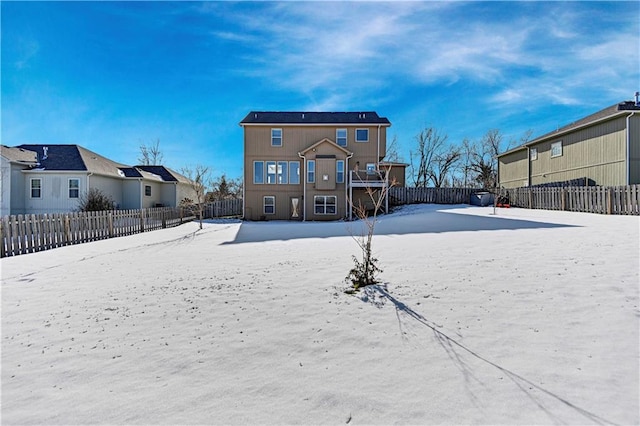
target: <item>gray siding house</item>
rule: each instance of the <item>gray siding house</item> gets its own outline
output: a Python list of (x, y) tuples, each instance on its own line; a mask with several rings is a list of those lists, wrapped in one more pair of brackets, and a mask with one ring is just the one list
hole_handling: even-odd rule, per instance
[(185, 177), (163, 166), (129, 166), (117, 163), (109, 159), (77, 145), (22, 145), (15, 147), (1, 146), (0, 153), (2, 172), (0, 183), (2, 190), (1, 215), (58, 213), (77, 210), (82, 196), (92, 188), (96, 188), (113, 199), (115, 209), (135, 209), (165, 206), (177, 206), (183, 198), (195, 198), (189, 180)]
[(544, 185), (585, 179), (592, 184), (604, 186), (614, 186), (640, 184), (640, 104), (636, 97), (636, 101), (626, 101), (613, 105), (550, 133), (546, 134), (498, 156), (499, 183), (501, 187), (509, 188)]

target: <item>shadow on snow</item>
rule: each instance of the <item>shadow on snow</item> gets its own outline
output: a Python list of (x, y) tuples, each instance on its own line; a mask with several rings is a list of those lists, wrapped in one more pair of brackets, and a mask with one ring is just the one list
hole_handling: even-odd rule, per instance
[[(484, 216), (475, 214), (464, 214), (464, 205), (451, 206), (433, 205), (422, 205), (419, 209), (414, 206), (402, 208), (391, 214), (378, 216), (378, 221), (375, 230), (375, 235), (399, 235), (456, 232), (537, 229), (570, 227), (570, 225), (506, 218), (495, 215)], [(353, 235), (361, 235), (366, 226), (361, 220), (354, 221), (312, 222), (273, 221), (267, 222), (242, 222), (234, 240), (223, 244), (231, 244), (312, 238), (349, 237)], [(446, 212), (450, 209), (456, 209), (456, 212)], [(488, 208), (481, 208), (487, 212), (492, 211)]]

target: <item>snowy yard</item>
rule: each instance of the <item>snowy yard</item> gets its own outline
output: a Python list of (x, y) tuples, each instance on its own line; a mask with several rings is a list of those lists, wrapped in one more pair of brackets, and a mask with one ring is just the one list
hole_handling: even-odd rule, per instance
[(358, 250), (349, 233), (357, 231), (358, 223), (214, 222), (199, 230), (197, 224), (2, 259), (2, 424), (632, 424), (639, 424), (639, 218), (536, 210), (502, 209), (494, 217), (492, 207), (413, 205), (380, 219), (374, 244), (385, 284), (352, 296), (343, 293), (345, 277)]

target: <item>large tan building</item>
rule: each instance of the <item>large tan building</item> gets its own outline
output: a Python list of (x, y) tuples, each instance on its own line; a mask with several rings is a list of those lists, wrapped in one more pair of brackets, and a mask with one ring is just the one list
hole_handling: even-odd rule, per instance
[(388, 184), (388, 175), (380, 164), (386, 154), (386, 133), (391, 124), (387, 118), (380, 117), (374, 112), (267, 112), (251, 111), (240, 123), (244, 130), (244, 218), (250, 220), (333, 220), (347, 218), (351, 216), (350, 200), (366, 200), (362, 189), (367, 186), (382, 187)]
[(502, 154), (498, 158), (498, 168), (500, 187), (509, 188), (542, 185), (550, 185), (577, 180), (603, 186), (640, 184), (640, 104), (636, 101), (627, 101), (611, 106)]

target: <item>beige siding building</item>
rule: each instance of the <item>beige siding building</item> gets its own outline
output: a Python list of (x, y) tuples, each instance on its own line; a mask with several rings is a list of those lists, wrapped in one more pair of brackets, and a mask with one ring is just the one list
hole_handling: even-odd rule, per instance
[(587, 183), (605, 186), (614, 186), (636, 184), (640, 183), (640, 106), (638, 102), (626, 101), (607, 108), (548, 134), (544, 135), (499, 156), (498, 161), (500, 186), (508, 188), (543, 185), (561, 184), (569, 181), (586, 179)]
[(380, 117), (374, 112), (261, 112), (251, 111), (240, 123), (244, 130), (244, 218), (250, 220), (335, 220), (351, 216), (349, 200), (365, 200), (363, 186), (382, 186), (387, 184), (386, 175), (379, 165), (386, 154), (386, 131), (391, 124), (387, 118)]

